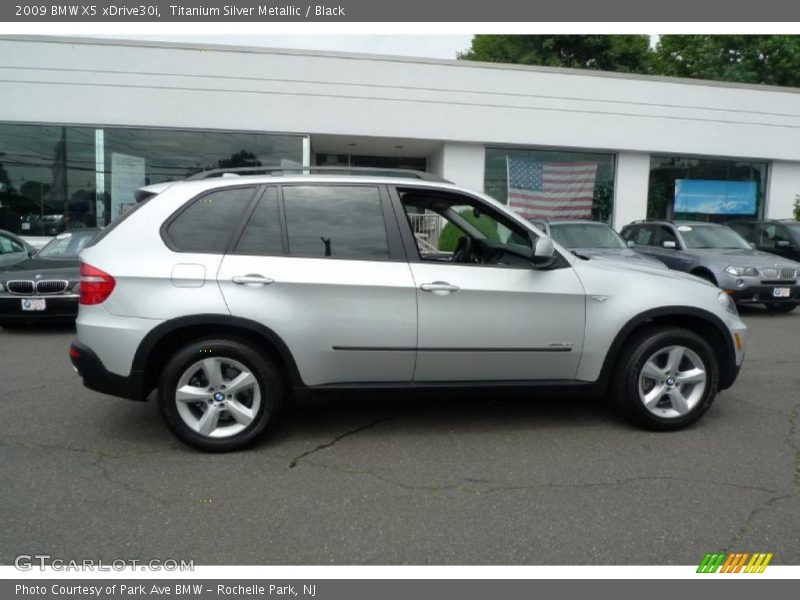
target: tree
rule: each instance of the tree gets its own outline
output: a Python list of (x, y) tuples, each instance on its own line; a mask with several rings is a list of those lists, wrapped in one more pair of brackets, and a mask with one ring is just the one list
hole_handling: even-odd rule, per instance
[(459, 54), (459, 58), (467, 60), (576, 68), (636, 73), (647, 73), (649, 69), (649, 37), (645, 35), (475, 35), (472, 40), (471, 47), (463, 53)]
[(758, 84), (800, 87), (800, 36), (794, 35), (662, 35), (652, 57), (653, 72), (663, 75)]
[(648, 36), (640, 35), (475, 35), (469, 50), (459, 55), (461, 59), (647, 74), (758, 84), (800, 87), (800, 35), (661, 35), (653, 49)]

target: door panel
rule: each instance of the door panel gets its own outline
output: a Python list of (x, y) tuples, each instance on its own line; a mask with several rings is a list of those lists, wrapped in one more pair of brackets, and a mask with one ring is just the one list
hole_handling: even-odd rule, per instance
[(366, 261), (308, 258), (226, 255), (218, 274), (219, 284), (231, 314), (263, 323), (282, 338), (292, 352), (303, 380), (308, 386), (350, 382), (407, 382), (412, 380), (415, 359), (417, 320), (416, 292), (408, 263), (402, 262)]
[(585, 319), (585, 300), (583, 287), (572, 268), (538, 271), (531, 269), (432, 263), (411, 263), (411, 269), (418, 289), (419, 321), (419, 348), (414, 379), (419, 382), (444, 381), (460, 381), (561, 380), (574, 378), (582, 350)]

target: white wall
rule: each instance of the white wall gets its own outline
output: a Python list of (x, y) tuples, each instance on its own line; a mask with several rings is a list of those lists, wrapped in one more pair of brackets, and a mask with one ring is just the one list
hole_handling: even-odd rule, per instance
[(451, 142), (446, 142), (429, 157), (429, 168), (431, 172), (447, 179), (460, 186), (480, 192), (484, 191), (485, 151), (485, 147), (481, 144), (467, 144)]
[(301, 51), (37, 37), (0, 37), (0, 121), (244, 130), (447, 141), (430, 156), (431, 169), (468, 188), (483, 190), (484, 144), (499, 146), (519, 145), (599, 150), (619, 153), (614, 226), (645, 216), (648, 152), (762, 159), (772, 162), (768, 196), (768, 216), (789, 217), (800, 178), (800, 89), (728, 85), (545, 68)]
[(646, 153), (620, 152), (617, 157), (614, 199), (613, 226), (618, 232), (625, 225), (632, 221), (646, 218), (650, 160), (650, 156)]
[(800, 198), (800, 162), (774, 161), (770, 166), (769, 179), (767, 195), (766, 217), (776, 219), (793, 218), (793, 207), (796, 198)]
[(0, 120), (204, 128), (435, 139), (469, 143), (512, 144), (747, 157), (796, 161), (799, 157), (797, 140), (800, 129), (800, 92), (792, 89), (760, 88), (528, 67), (299, 51), (206, 47), (160, 43), (0, 37)]

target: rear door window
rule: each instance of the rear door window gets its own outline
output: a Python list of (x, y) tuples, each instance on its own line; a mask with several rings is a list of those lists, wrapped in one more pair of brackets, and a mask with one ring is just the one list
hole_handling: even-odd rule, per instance
[(166, 240), (172, 249), (181, 252), (223, 254), (242, 220), (245, 210), (254, 196), (256, 186), (228, 188), (216, 190), (198, 197), (176, 215), (167, 226), (165, 233)]
[(358, 260), (389, 260), (389, 249), (380, 193), (377, 186), (299, 185), (283, 187), (283, 195), (289, 250), (291, 256), (340, 258)]

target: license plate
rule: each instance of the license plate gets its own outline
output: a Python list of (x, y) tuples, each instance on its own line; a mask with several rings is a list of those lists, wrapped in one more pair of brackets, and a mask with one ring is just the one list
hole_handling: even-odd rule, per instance
[(26, 299), (21, 300), (22, 311), (42, 311), (46, 310), (46, 299)]
[(786, 298), (790, 297), (790, 288), (783, 287), (785, 288), (773, 288), (773, 297), (780, 298)]
[(30, 230), (31, 228), (31, 224), (26, 222), (22, 222), (24, 223), (21, 223), (21, 230), (26, 231)]

